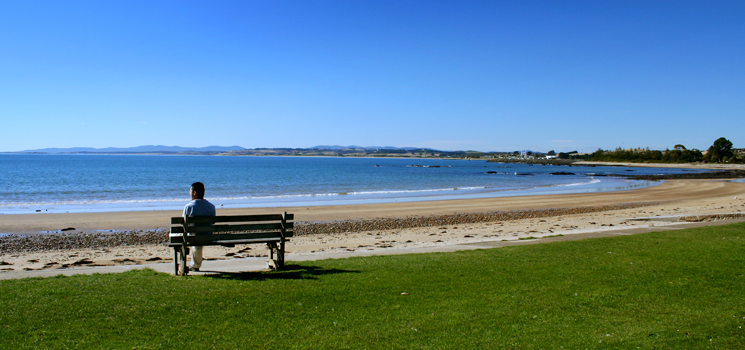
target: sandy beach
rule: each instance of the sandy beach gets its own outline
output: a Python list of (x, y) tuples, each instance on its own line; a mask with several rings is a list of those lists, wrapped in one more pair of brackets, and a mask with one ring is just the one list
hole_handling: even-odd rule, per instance
[[(312, 232), (313, 224), (306, 227), (306, 233), (296, 235), (288, 245), (288, 260), (304, 259), (315, 254), (347, 254), (351, 252), (377, 253), (405, 253), (421, 248), (488, 242), (513, 241), (546, 237), (568, 237), (574, 234), (609, 231), (625, 228), (671, 226), (686, 221), (718, 221), (745, 217), (745, 183), (722, 180), (669, 180), (657, 186), (627, 191), (420, 202), (340, 206), (236, 209), (218, 209), (218, 215), (258, 214), (286, 211), (294, 214), (299, 224), (322, 223), (320, 232)], [(4, 249), (0, 254), (0, 278), (11, 278), (18, 272), (38, 270), (73, 270), (77, 267), (128, 265), (151, 263), (172, 263), (172, 251), (157, 243), (116, 245), (108, 243), (104, 246), (63, 249), (52, 247), (21, 249)], [(58, 231), (64, 228), (75, 228), (70, 238), (82, 232), (95, 232), (100, 235), (107, 231), (125, 232), (131, 235), (160, 230), (161, 236), (168, 229), (169, 217), (181, 215), (176, 211), (145, 211), (138, 212), (0, 215), (1, 233), (30, 236), (49, 231)], [(260, 245), (230, 247), (209, 247), (205, 249), (206, 267), (213, 261), (263, 256), (267, 251)], [(394, 225), (387, 229), (378, 229), (383, 222)], [(341, 221), (347, 225), (332, 225)]]

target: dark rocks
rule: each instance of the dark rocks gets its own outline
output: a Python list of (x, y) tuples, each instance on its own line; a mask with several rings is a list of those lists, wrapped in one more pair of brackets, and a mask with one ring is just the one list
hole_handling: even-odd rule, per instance
[(83, 258), (85, 259), (81, 259), (69, 265), (76, 266), (80, 266), (94, 264), (92, 263), (94, 262), (87, 258)]
[(737, 219), (745, 217), (745, 214), (739, 213), (734, 214), (715, 214), (707, 215), (685, 216), (678, 218), (678, 222), (710, 222), (715, 221), (726, 220)]
[(550, 165), (572, 165), (576, 160), (560, 159), (507, 159), (500, 158), (496, 159), (491, 159), (486, 162), (509, 163), (529, 164)]
[(727, 170), (723, 171), (716, 171), (701, 173), (668, 174), (666, 175), (618, 175), (620, 176), (638, 180), (659, 180), (682, 179), (720, 179), (741, 178), (745, 178), (745, 170)]

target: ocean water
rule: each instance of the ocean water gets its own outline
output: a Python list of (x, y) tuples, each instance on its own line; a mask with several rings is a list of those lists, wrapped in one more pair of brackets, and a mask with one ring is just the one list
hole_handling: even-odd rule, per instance
[[(493, 197), (538, 194), (610, 191), (652, 186), (657, 183), (646, 181), (634, 181), (613, 177), (619, 174), (656, 174), (679, 173), (696, 170), (651, 168), (538, 166), (492, 163), (480, 160), (410, 159), (313, 157), (238, 157), (204, 156), (85, 155), (0, 154), (0, 214), (161, 210), (181, 209), (189, 199), (188, 191), (191, 183), (197, 181), (205, 183), (207, 189), (205, 197), (220, 208), (332, 205)], [(575, 175), (550, 175), (555, 172), (571, 172)]]

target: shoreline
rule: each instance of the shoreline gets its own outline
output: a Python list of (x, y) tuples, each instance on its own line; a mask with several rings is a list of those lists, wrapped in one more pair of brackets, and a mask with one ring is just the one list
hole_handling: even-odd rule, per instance
[[(295, 214), (299, 232), (288, 244), (288, 259), (311, 259), (322, 254), (337, 258), (349, 254), (399, 254), (436, 249), (454, 249), (464, 244), (491, 244), (623, 229), (668, 227), (688, 221), (727, 220), (745, 217), (745, 183), (717, 180), (673, 180), (654, 187), (627, 191), (442, 201), (320, 207), (226, 209), (218, 210), (218, 215), (252, 214), (287, 211)], [(15, 247), (12, 251), (0, 251), (0, 279), (27, 277), (29, 273), (73, 273), (77, 267), (138, 265), (162, 263), (164, 271), (169, 271), (173, 252), (157, 241), (166, 234), (170, 216), (180, 216), (180, 211), (167, 212), (141, 212), (23, 215), (0, 215), (0, 227), (7, 227), (11, 223), (19, 230), (37, 227), (79, 226), (75, 233), (44, 235), (50, 237), (43, 246)], [(236, 259), (253, 258), (261, 260), (267, 251), (260, 244), (232, 248), (212, 247), (205, 249), (206, 266), (213, 261), (222, 264)], [(149, 241), (138, 241), (138, 237), (152, 235)], [(97, 230), (116, 230), (120, 233), (107, 233)], [(0, 243), (9, 241), (8, 237), (0, 237)]]
[[(708, 191), (720, 191), (727, 178), (714, 180), (667, 180), (658, 185), (636, 189), (613, 191), (555, 194), (544, 194), (516, 196), (455, 199), (431, 201), (406, 201), (387, 203), (329, 205), (319, 206), (256, 207), (244, 208), (218, 208), (218, 215), (252, 215), (266, 213), (287, 212), (296, 214), (297, 221), (308, 222), (327, 222), (345, 220), (360, 220), (390, 217), (423, 216), (521, 210), (529, 210), (559, 208), (626, 204), (631, 203), (655, 203), (672, 199), (695, 198), (708, 195)], [(71, 228), (75, 231), (103, 232), (110, 231), (134, 231), (168, 229), (170, 217), (181, 216), (181, 210), (141, 211), (5, 214), (0, 215), (0, 233), (29, 235), (42, 234), (55, 234), (62, 230)], [(705, 185), (693, 191), (682, 188), (685, 181), (690, 181)]]

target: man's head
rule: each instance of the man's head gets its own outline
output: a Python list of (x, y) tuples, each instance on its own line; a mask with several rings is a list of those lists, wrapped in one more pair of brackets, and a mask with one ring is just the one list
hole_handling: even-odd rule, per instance
[(204, 185), (200, 182), (196, 182), (191, 185), (190, 194), (191, 192), (191, 198), (194, 199), (203, 199), (204, 197), (205, 189)]

